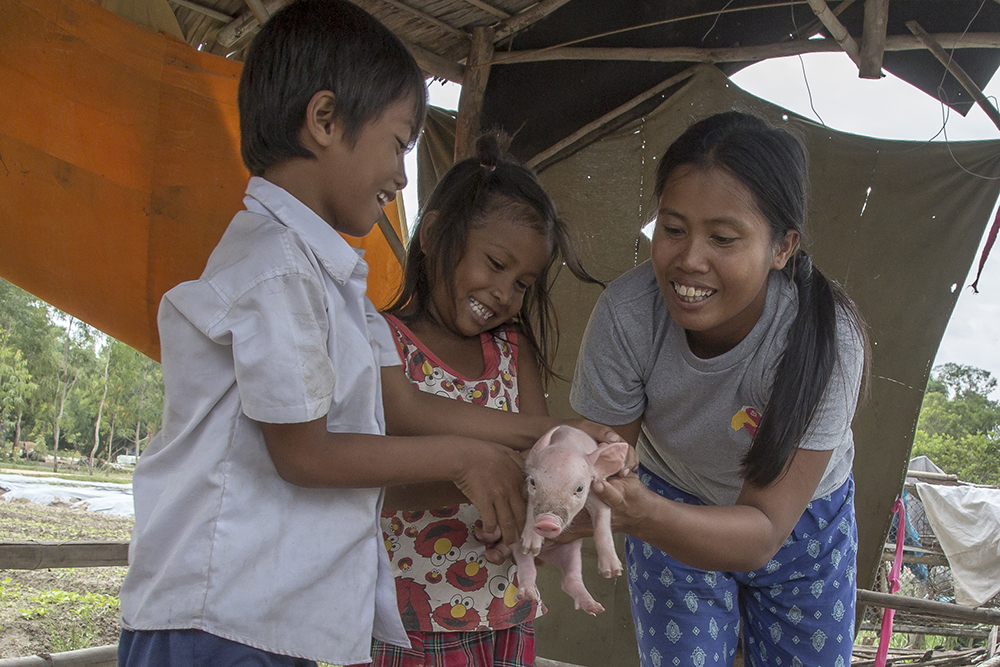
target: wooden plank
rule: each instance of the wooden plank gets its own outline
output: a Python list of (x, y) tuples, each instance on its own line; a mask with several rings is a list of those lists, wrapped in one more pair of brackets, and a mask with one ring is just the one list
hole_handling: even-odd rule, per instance
[(830, 10), (825, 0), (807, 0), (813, 11), (843, 50), (847, 53), (856, 64), (860, 64), (860, 51), (856, 42), (836, 16)]
[(465, 66), (465, 78), (461, 89), (456, 127), (454, 162), (469, 156), (473, 153), (475, 141), (481, 130), (481, 114), (484, 95), (488, 81), (493, 53), (494, 33), (492, 28), (484, 26), (473, 27), (472, 46)]
[(875, 592), (863, 589), (857, 589), (857, 603), (893, 609), (919, 615), (930, 616), (948, 620), (993, 625), (1000, 625), (1000, 610), (968, 607), (966, 606)]
[(589, 134), (599, 129), (618, 117), (676, 84), (689, 78), (693, 75), (698, 67), (692, 67), (664, 81), (594, 121), (586, 125), (567, 137), (527, 161), (527, 166), (534, 168), (563, 150), (581, 141)]
[[(591, 60), (614, 61), (715, 63), (728, 62), (755, 62), (771, 58), (821, 52), (839, 52), (842, 48), (832, 40), (799, 40), (758, 46), (704, 49), (695, 47), (634, 48), (624, 47), (563, 47), (495, 52), (493, 59), (493, 65), (556, 60)], [(950, 48), (976, 48), (995, 49), (1000, 48), (1000, 33), (947, 33), (934, 35), (934, 39)], [(886, 38), (885, 51), (918, 51), (926, 48), (920, 40), (910, 35), (894, 35)]]
[(449, 33), (467, 39), (469, 34), (447, 23), (428, 13), (397, 0), (379, 0), (384, 3), (444, 30)]
[[(950, 625), (946, 626), (938, 625), (917, 625), (899, 621), (898, 615), (893, 624), (893, 632), (922, 635), (951, 636), (978, 639), (987, 639), (989, 634), (989, 630)], [(879, 632), (881, 625), (876, 623), (862, 625), (860, 630)]]
[(503, 20), (511, 18), (510, 14), (481, 0), (462, 0), (470, 5), (474, 6)]
[(58, 653), (46, 654), (44, 658), (40, 655), (27, 657), (0, 659), (0, 667), (117, 667), (117, 644)]
[(865, 8), (863, 30), (860, 52), (859, 74), (860, 78), (873, 79), (880, 79), (882, 75), (882, 64), (885, 45), (888, 14), (889, 0), (865, 0)]
[(224, 24), (228, 24), (236, 18), (229, 15), (191, 0), (169, 0), (173, 3), (200, 13)]
[(0, 544), (0, 569), (34, 570), (52, 568), (128, 566), (128, 542), (114, 542), (17, 542)]
[(1000, 113), (986, 97), (982, 91), (960, 66), (956, 63), (938, 41), (936, 40), (921, 27), (917, 21), (912, 20), (905, 23), (911, 32), (922, 42), (970, 94), (993, 122), (1000, 130)]
[(500, 42), (511, 35), (526, 28), (547, 16), (568, 2), (570, 0), (542, 0), (535, 5), (511, 17), (496, 27), (494, 35), (494, 43)]

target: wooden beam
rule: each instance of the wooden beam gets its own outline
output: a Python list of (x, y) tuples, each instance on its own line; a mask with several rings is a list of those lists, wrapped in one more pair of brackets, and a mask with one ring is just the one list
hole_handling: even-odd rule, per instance
[[(926, 625), (917, 625), (899, 622), (897, 616), (893, 626), (893, 633), (899, 633), (944, 636), (953, 636), (980, 639), (986, 639), (989, 634), (988, 630), (956, 626)], [(880, 624), (867, 624), (861, 626), (861, 630), (880, 632)]]
[[(817, 18), (798, 29), (783, 41), (794, 40), (811, 37), (823, 23)], [(857, 0), (843, 0), (832, 10), (834, 15), (839, 17), (841, 13), (853, 4)]]
[(263, 0), (244, 0), (246, 4), (249, 8), (260, 26), (264, 25), (270, 17), (271, 13), (264, 5)]
[(933, 616), (941, 619), (990, 625), (1000, 625), (1000, 610), (966, 606), (875, 592), (863, 589), (857, 589), (857, 603), (898, 610), (920, 615)]
[(1000, 114), (990, 101), (986, 97), (982, 91), (960, 66), (956, 63), (938, 41), (936, 40), (921, 27), (917, 21), (912, 20), (905, 23), (911, 32), (922, 42), (970, 94), (993, 122), (1000, 130)]
[(28, 657), (0, 659), (0, 667), (116, 667), (118, 644), (113, 644), (99, 647), (95, 647), (50, 654), (41, 654)]
[(958, 475), (928, 471), (907, 470), (906, 477), (910, 478), (941, 482), (958, 482)]
[(468, 4), (478, 8), (497, 17), (502, 20), (506, 20), (512, 17), (510, 14), (481, 0), (463, 0)]
[(616, 118), (671, 87), (691, 77), (698, 67), (692, 67), (666, 80), (581, 128), (572, 134), (527, 161), (526, 165), (534, 169), (540, 164), (567, 148), (586, 138), (586, 136), (606, 125)]
[(836, 16), (831, 12), (825, 0), (808, 0), (810, 7), (830, 33), (834, 39), (856, 64), (860, 64), (860, 53), (859, 48), (856, 42)]
[[(832, 40), (802, 40), (757, 46), (706, 49), (691, 47), (638, 48), (620, 47), (566, 47), (496, 52), (493, 58), (493, 65), (554, 60), (575, 60), (716, 63), (727, 62), (754, 62), (770, 58), (821, 52), (839, 52), (842, 48)], [(933, 36), (940, 42), (952, 48), (1000, 49), (1000, 33), (948, 33)], [(886, 37), (885, 51), (908, 51), (926, 49), (925, 45), (916, 37), (909, 35), (896, 35)]]
[(236, 18), (217, 10), (189, 0), (169, 0), (173, 3), (192, 10), (220, 22), (227, 24)]
[(865, 6), (863, 30), (860, 52), (859, 74), (860, 78), (873, 79), (882, 79), (882, 64), (885, 45), (888, 14), (889, 0), (865, 0)]
[(0, 543), (0, 570), (7, 569), (34, 570), (48, 568), (128, 566), (128, 542), (70, 542), (66, 543), (48, 542), (15, 542), (13, 543)]
[(461, 64), (456, 63), (408, 42), (401, 40), (413, 56), (421, 70), (431, 76), (461, 84), (464, 78), (465, 69)]
[(410, 6), (398, 0), (380, 0), (380, 2), (395, 8), (442, 29), (452, 34), (466, 39), (469, 37), (468, 33), (453, 26), (424, 11)]
[(546, 17), (570, 0), (542, 0), (535, 5), (513, 16), (497, 26), (494, 35), (494, 42), (500, 42), (513, 34), (522, 30)]
[(474, 143), (481, 130), (481, 115), (484, 95), (490, 72), (494, 41), (494, 30), (490, 27), (478, 26), (473, 28), (472, 44), (465, 68), (465, 75), (460, 95), (456, 126), (454, 160), (456, 162), (471, 155), (474, 150)]

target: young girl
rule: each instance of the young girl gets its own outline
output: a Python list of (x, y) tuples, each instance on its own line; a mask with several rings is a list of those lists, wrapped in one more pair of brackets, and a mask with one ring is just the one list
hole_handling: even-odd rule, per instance
[[(563, 262), (581, 280), (597, 283), (582, 268), (553, 203), (531, 170), (502, 156), (496, 138), (487, 135), (477, 143), (477, 156), (457, 163), (444, 176), (428, 200), (408, 250), (403, 291), (386, 316), (397, 342), (407, 376), (420, 390), (501, 410), (546, 416), (543, 381), (552, 375), (551, 365), (557, 334), (549, 292), (554, 271)], [(533, 601), (513, 602), (516, 592), (515, 565), (489, 563), (484, 556), (488, 546), (477, 537), (480, 515), (452, 485), (430, 484), (388, 489), (381, 523), (395, 576), (400, 612), (413, 648), (409, 650), (374, 641), (373, 656), (375, 666), (407, 667), (450, 664), (447, 655), (463, 656), (460, 664), (513, 667), (535, 664), (532, 619), (541, 613)]]
[(856, 531), (851, 470), (854, 449), (851, 427), (866, 366), (867, 340), (861, 317), (842, 289), (821, 274), (799, 246), (806, 212), (806, 154), (794, 136), (747, 114), (729, 111), (692, 125), (665, 153), (658, 168), (656, 187), (658, 207), (651, 259), (610, 284), (595, 307), (579, 357), (571, 395), (572, 406), (583, 416), (611, 426), (638, 449), (640, 474), (594, 485), (599, 497), (613, 508), (615, 529), (627, 533), (628, 580), (642, 666), (731, 664), (741, 626), (748, 665), (849, 666), (854, 633)]

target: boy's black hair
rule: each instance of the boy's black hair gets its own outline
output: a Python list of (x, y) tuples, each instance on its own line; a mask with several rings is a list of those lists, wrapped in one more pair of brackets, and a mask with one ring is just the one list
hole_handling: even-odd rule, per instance
[[(787, 334), (787, 344), (776, 370), (770, 396), (749, 449), (742, 463), (744, 478), (762, 487), (778, 479), (794, 456), (822, 398), (838, 360), (837, 338), (839, 324), (847, 323), (863, 346), (865, 372), (862, 383), (866, 389), (870, 354), (866, 326), (854, 303), (839, 285), (822, 274), (802, 248), (796, 250), (783, 269), (798, 288), (798, 312)], [(692, 125), (668, 149), (659, 163), (654, 193), (658, 201), (672, 172), (684, 164), (699, 169), (722, 169), (738, 180), (752, 193), (757, 209), (770, 223), (773, 243), (780, 243), (791, 229), (803, 236), (807, 209), (808, 164), (805, 148), (793, 134), (747, 113), (733, 111), (717, 114)]]
[(377, 118), (394, 102), (411, 98), (414, 104), (413, 141), (422, 126), (426, 108), (426, 90), (422, 73), (411, 55), (397, 38), (375, 18), (346, 0), (297, 0), (273, 15), (253, 40), (243, 67), (238, 96), (242, 158), (251, 174), (259, 177), (272, 165), (292, 157), (316, 157), (300, 143), (299, 136), (309, 101), (318, 91), (329, 90), (336, 96), (335, 112), (344, 129), (344, 136), (353, 146), (364, 124)]
[[(517, 162), (500, 148), (499, 137), (495, 134), (486, 134), (477, 141), (475, 157), (465, 159), (451, 166), (435, 187), (422, 210), (420, 221), (409, 242), (404, 269), (404, 282), (399, 295), (387, 310), (406, 322), (412, 322), (428, 311), (434, 278), (439, 272), (448, 289), (453, 284), (455, 268), (465, 253), (469, 228), (477, 226), (485, 213), (498, 207), (521, 209), (523, 223), (546, 237), (552, 246), (548, 261), (531, 286), (525, 292), (521, 308), (513, 323), (519, 327), (520, 335), (537, 355), (544, 383), (556, 375), (552, 365), (558, 343), (558, 324), (551, 298), (551, 287), (562, 263), (580, 280), (604, 286), (584, 269), (564, 221), (559, 217), (554, 203), (531, 169)], [(424, 232), (427, 248), (422, 245), (420, 228), (430, 211), (437, 215)]]

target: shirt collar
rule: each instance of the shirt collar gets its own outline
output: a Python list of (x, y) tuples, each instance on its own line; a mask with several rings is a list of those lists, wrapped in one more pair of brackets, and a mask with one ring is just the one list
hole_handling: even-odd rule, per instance
[(365, 251), (350, 246), (345, 239), (315, 212), (283, 188), (261, 177), (251, 177), (246, 188), (246, 196), (243, 201), (248, 211), (272, 217), (299, 234), (314, 252), (317, 258), (336, 281), (343, 285), (357, 269), (363, 277), (367, 275), (367, 264), (361, 259)]

